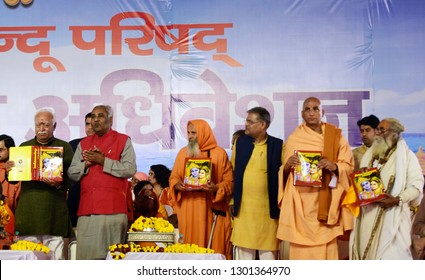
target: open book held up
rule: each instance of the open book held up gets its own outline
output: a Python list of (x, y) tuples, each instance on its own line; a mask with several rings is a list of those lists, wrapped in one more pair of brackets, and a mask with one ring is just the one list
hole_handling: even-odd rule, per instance
[(15, 167), (9, 172), (8, 179), (11, 181), (28, 181), (37, 180), (41, 181), (45, 178), (59, 181), (63, 181), (63, 147), (26, 146), (22, 146), (20, 147), (11, 147), (10, 150), (9, 159), (15, 162)]

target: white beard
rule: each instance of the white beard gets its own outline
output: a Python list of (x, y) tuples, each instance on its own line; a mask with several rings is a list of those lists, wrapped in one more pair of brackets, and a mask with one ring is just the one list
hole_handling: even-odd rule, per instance
[(373, 157), (377, 157), (376, 156), (380, 159), (381, 159), (385, 158), (386, 154), (389, 149), (391, 149), (392, 145), (391, 145), (387, 142), (391, 140), (387, 140), (380, 136), (379, 136), (375, 142), (373, 144), (371, 148), (372, 149)]
[(194, 158), (199, 157), (200, 157), (201, 153), (198, 142), (188, 142), (187, 149), (187, 153), (188, 157)]

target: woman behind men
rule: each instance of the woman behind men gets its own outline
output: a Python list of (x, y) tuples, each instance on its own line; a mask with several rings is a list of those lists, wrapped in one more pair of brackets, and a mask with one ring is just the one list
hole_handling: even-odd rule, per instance
[(151, 165), (148, 175), (148, 179), (150, 183), (154, 186), (154, 190), (159, 199), (160, 203), (164, 206), (169, 217), (173, 214), (172, 202), (170, 200), (168, 192), (169, 179), (171, 172), (169, 168), (161, 164)]
[[(140, 216), (136, 206), (136, 204), (139, 203), (139, 207), (142, 204), (140, 200), (140, 196), (142, 198), (146, 191), (144, 190), (150, 190), (150, 192), (154, 192), (155, 193), (155, 197), (159, 202), (159, 198), (154, 189), (154, 188), (153, 184), (148, 181), (144, 180), (143, 180), (139, 182), (138, 182), (134, 188), (133, 191), (135, 195), (134, 206), (134, 220), (135, 220)], [(157, 211), (163, 219), (168, 219), (168, 215), (166, 210), (163, 205), (160, 202)], [(153, 197), (150, 193), (149, 194), (150, 197)], [(138, 198), (139, 198), (139, 202), (138, 202)]]

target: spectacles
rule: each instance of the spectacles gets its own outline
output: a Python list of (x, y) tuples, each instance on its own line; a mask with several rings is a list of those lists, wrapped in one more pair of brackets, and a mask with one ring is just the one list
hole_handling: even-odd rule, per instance
[(246, 118), (245, 123), (249, 125), (253, 125), (260, 122), (262, 121), (255, 121), (247, 119)]
[(380, 134), (384, 134), (389, 131), (392, 131), (390, 129), (386, 129), (382, 127), (378, 127), (378, 130)]

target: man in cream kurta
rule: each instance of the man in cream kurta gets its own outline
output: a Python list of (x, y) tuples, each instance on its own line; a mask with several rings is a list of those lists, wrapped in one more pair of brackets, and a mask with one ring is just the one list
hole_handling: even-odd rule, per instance
[[(318, 98), (310, 97), (304, 101), (302, 113), (304, 123), (296, 128), (285, 143), (284, 164), (281, 168), (282, 177), (280, 177), (279, 200), (281, 212), (277, 234), (278, 238), (289, 242), (289, 259), (338, 259), (337, 237), (343, 235), (345, 231), (352, 229), (353, 223), (353, 217), (348, 208), (342, 206), (342, 202), (350, 188), (350, 175), (353, 169), (354, 162), (350, 147), (346, 139), (341, 135), (341, 131), (332, 125), (320, 122), (324, 111)], [(313, 151), (323, 152), (318, 165), (322, 172), (332, 179), (320, 187), (300, 186), (294, 186), (293, 168), (300, 164), (298, 156), (294, 154), (296, 150)], [(322, 212), (322, 196), (321, 191), (330, 196), (325, 200), (331, 202), (326, 207), (326, 211)], [(334, 150), (332, 158), (328, 157), (325, 152), (329, 149)], [(325, 147), (330, 141), (334, 143), (329, 148)], [(325, 177), (321, 181), (326, 182)]]
[(355, 227), (350, 236), (350, 259), (412, 259), (412, 255), (410, 250), (411, 240), (410, 234), (412, 225), (410, 207), (419, 205), (422, 194), (424, 180), (418, 160), (401, 136), (404, 129), (403, 125), (397, 120), (392, 118), (388, 118), (381, 121), (378, 127), (379, 132), (377, 140), (365, 154), (362, 159), (360, 167), (378, 169), (388, 197), (375, 203), (362, 206), (360, 215), (355, 221)]

